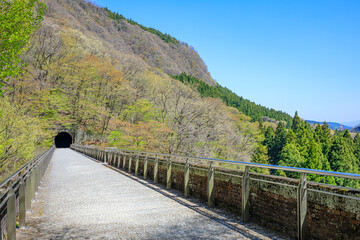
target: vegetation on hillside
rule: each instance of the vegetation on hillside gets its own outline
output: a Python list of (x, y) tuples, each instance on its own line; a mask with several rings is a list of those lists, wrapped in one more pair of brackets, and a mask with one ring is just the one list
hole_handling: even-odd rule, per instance
[[(234, 108), (228, 107), (219, 100), (212, 98), (201, 98), (199, 94), (183, 84), (173, 79), (159, 69), (141, 68), (126, 54), (121, 60), (111, 57), (106, 57), (93, 51), (91, 37), (69, 27), (65, 31), (45, 21), (43, 25), (32, 38), (30, 48), (21, 56), (25, 64), (24, 72), (20, 76), (10, 78), (7, 85), (3, 87), (4, 93), (3, 99), (7, 99), (9, 105), (16, 109), (21, 106), (23, 114), (30, 117), (38, 128), (37, 134), (30, 135), (38, 142), (51, 142), (55, 130), (67, 129), (76, 133), (77, 142), (147, 151), (251, 161), (256, 151), (259, 161), (266, 161), (261, 143), (263, 139), (257, 124), (250, 122), (250, 118)], [(8, 145), (13, 147), (14, 141)]]
[(21, 56), (28, 48), (29, 44), (29, 40), (34, 31), (39, 28), (46, 6), (36, 0), (23, 1), (17, 0), (10, 1), (6, 0), (0, 1), (0, 97), (0, 180), (1, 180), (26, 162), (32, 158), (41, 145), (45, 143), (46, 135), (42, 129), (42, 122), (28, 113), (26, 109), (8, 97), (1, 94), (4, 87), (11, 89), (11, 85), (9, 81), (23, 72), (23, 61)]
[(234, 93), (230, 90), (218, 84), (217, 86), (211, 86), (200, 80), (183, 72), (182, 74), (178, 75), (172, 77), (189, 86), (193, 89), (200, 93), (201, 97), (208, 97), (219, 98), (227, 105), (235, 108), (242, 112), (246, 115), (251, 117), (252, 121), (262, 121), (264, 115), (277, 120), (286, 122), (286, 127), (289, 128), (291, 127), (292, 117), (284, 112), (271, 109), (262, 106), (241, 97)]
[(87, 50), (99, 56), (114, 58), (125, 64), (136, 66), (142, 70), (145, 68), (156, 68), (160, 69), (166, 73), (174, 75), (184, 72), (203, 80), (211, 85), (216, 85), (209, 72), (206, 65), (193, 48), (185, 44), (170, 44), (163, 40), (167, 40), (177, 42), (173, 38), (149, 28), (145, 29), (131, 23), (122, 19), (121, 15), (111, 14), (103, 8), (95, 6), (91, 1), (77, 0), (67, 1), (69, 0), (42, 0), (47, 5), (46, 24), (57, 28), (61, 31), (77, 31), (84, 41), (87, 40), (86, 46)]
[(165, 34), (153, 28), (146, 27), (142, 25), (131, 19), (126, 19), (123, 15), (113, 12), (107, 8), (105, 7), (104, 9), (108, 14), (111, 19), (116, 20), (119, 24), (121, 20), (127, 21), (129, 23), (133, 25), (139, 26), (142, 29), (156, 35), (161, 38), (161, 39), (167, 43), (180, 44), (178, 40), (168, 34)]
[[(360, 138), (358, 134), (353, 141), (347, 132), (337, 132), (332, 136), (326, 124), (312, 128), (296, 115), (293, 119), (286, 114), (257, 105), (236, 95), (229, 90), (220, 86), (210, 86), (194, 77), (184, 74), (172, 77), (163, 69), (144, 64), (139, 57), (129, 53), (120, 51), (103, 38), (94, 37), (93, 32), (82, 29), (76, 20), (81, 18), (66, 18), (58, 13), (68, 14), (64, 9), (76, 15), (79, 9), (78, 0), (72, 1), (52, 1), (42, 25), (31, 38), (30, 44), (26, 51), (22, 51), (21, 59), (24, 67), (16, 74), (7, 76), (5, 85), (0, 88), (5, 91), (0, 98), (0, 169), (3, 174), (9, 172), (33, 156), (39, 147), (51, 144), (56, 130), (67, 129), (76, 133), (76, 138), (79, 143), (92, 144), (138, 150), (247, 161), (338, 171), (359, 173), (360, 145)], [(360, 186), (356, 181), (325, 177), (309, 176), (310, 180), (353, 187)], [(279, 120), (276, 132), (271, 125), (266, 127), (261, 122), (263, 115)], [(135, 43), (131, 47), (138, 49), (137, 35), (127, 35), (129, 39), (133, 38)], [(297, 177), (299, 176), (285, 172), (272, 172), (276, 174)], [(96, 7), (83, 3), (91, 9), (84, 10), (91, 12)], [(95, 27), (88, 22), (83, 24), (90, 28)], [(287, 130), (283, 122), (292, 129)], [(270, 173), (265, 170), (258, 170), (264, 173)], [(126, 28), (132, 26), (126, 22)]]
[(26, 51), (32, 33), (39, 27), (45, 11), (45, 5), (36, 0), (27, 0), (29, 1), (15, 0), (11, 1), (7, 0), (1, 0), (0, 3), (0, 74), (0, 88), (5, 84), (10, 77), (14, 77), (20, 74), (22, 70), (22, 62), (20, 56), (22, 53)]

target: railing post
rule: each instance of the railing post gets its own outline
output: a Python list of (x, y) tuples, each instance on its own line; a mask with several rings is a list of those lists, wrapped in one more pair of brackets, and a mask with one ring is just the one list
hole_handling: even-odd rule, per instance
[(108, 156), (107, 157), (107, 152), (105, 149), (104, 154), (104, 163), (107, 164), (107, 160)]
[(126, 152), (124, 152), (123, 157), (123, 167), (122, 167), (125, 172), (126, 160)]
[(129, 158), (128, 171), (130, 174), (131, 172), (132, 158), (132, 153), (130, 153)]
[(301, 240), (306, 239), (306, 224), (307, 204), (307, 188), (306, 173), (301, 173), (300, 181), (299, 184), (297, 192), (297, 225), (298, 239)]
[(116, 152), (112, 152), (112, 164), (110, 164), (114, 167), (115, 167), (116, 159)]
[(10, 240), (15, 240), (16, 238), (16, 197), (13, 189), (11, 188), (7, 196), (9, 197), (7, 203), (7, 239)]
[(26, 226), (26, 202), (25, 204), (26, 198), (26, 189), (25, 182), (22, 180), (21, 179), (19, 190), (19, 227), (21, 228), (25, 228)]
[(39, 177), (39, 186), (40, 186), (43, 174), (43, 164), (44, 158), (42, 158), (39, 163), (39, 174), (40, 172)]
[(36, 176), (36, 172), (34, 168), (33, 168), (31, 172), (31, 199), (34, 200), (35, 196), (35, 191), (36, 185), (35, 181), (36, 177), (35, 174)]
[(171, 156), (168, 156), (167, 165), (167, 189), (171, 189), (171, 169), (172, 167)]
[(118, 152), (118, 161), (117, 168), (120, 169), (121, 163), (121, 154), (122, 153)]
[(148, 155), (146, 154), (144, 162), (144, 179), (146, 180), (147, 179), (148, 171)]
[(29, 212), (31, 211), (31, 185), (32, 183), (31, 179), (31, 175), (29, 172), (28, 175), (26, 179), (26, 211)]
[(154, 165), (154, 183), (157, 184), (158, 182), (158, 161), (159, 163), (158, 155), (156, 155)]
[(214, 172), (213, 161), (210, 161), (209, 169), (208, 174), (208, 179), (207, 183), (208, 187), (208, 206), (211, 207), (214, 205), (213, 200), (213, 196), (214, 180)]
[(38, 162), (36, 168), (36, 173), (37, 171), (36, 177), (37, 175), (36, 184), (36, 193), (40, 192), (39, 191), (40, 183), (41, 176), (40, 171), (40, 162)]
[(139, 152), (136, 157), (135, 170), (135, 175), (138, 176), (138, 172), (139, 162)]
[(184, 196), (187, 197), (189, 196), (189, 158), (186, 158), (186, 160), (184, 172)]
[(249, 189), (250, 185), (249, 168), (247, 165), (243, 174), (242, 183), (242, 215), (243, 221), (244, 223), (248, 222), (249, 218)]

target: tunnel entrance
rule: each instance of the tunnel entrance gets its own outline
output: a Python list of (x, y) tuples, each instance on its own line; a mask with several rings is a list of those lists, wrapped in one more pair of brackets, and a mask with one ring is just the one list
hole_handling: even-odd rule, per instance
[(55, 144), (56, 148), (70, 148), (70, 144), (71, 145), (73, 140), (71, 134), (70, 134), (66, 132), (60, 132), (55, 138)]

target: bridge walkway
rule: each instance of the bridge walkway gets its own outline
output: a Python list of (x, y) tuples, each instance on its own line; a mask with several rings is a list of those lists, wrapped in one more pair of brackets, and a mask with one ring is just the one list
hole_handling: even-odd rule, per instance
[(54, 154), (44, 178), (39, 193), (36, 197), (32, 212), (27, 220), (30, 228), (18, 230), (19, 239), (280, 239), (279, 237), (255, 225), (242, 225), (238, 219), (230, 217), (219, 211), (211, 210), (201, 203), (193, 199), (186, 199), (181, 196), (182, 194), (173, 190), (166, 190), (160, 186), (138, 178), (95, 161), (70, 149), (57, 149)]

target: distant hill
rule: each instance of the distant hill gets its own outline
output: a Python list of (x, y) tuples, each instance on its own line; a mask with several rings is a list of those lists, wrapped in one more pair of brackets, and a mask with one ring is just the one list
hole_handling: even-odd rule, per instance
[[(341, 125), (344, 128), (342, 129), (347, 129), (351, 130), (352, 128), (352, 127), (344, 125), (339, 123), (333, 122), (327, 122), (327, 125), (328, 123), (330, 129), (337, 130), (339, 130)], [(322, 124), (325, 122), (321, 122), (310, 120), (306, 120), (308, 123), (317, 125), (318, 124)]]
[(360, 124), (350, 130), (352, 132), (360, 133)]
[(360, 125), (360, 120), (355, 120), (357, 121), (342, 122), (342, 124), (348, 126), (352, 127), (356, 127), (356, 126)]

